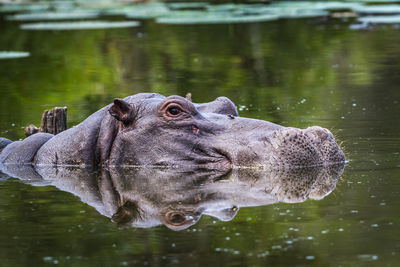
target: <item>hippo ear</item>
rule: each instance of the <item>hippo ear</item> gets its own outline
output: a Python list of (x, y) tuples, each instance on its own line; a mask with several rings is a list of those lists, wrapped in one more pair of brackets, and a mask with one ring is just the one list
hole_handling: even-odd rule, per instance
[(114, 98), (114, 103), (109, 109), (109, 113), (115, 118), (120, 121), (125, 125), (132, 123), (135, 117), (134, 110), (134, 106), (121, 99), (116, 98), (115, 100)]
[(141, 218), (141, 210), (137, 203), (135, 202), (128, 201), (123, 204), (123, 205), (119, 207), (116, 213), (112, 216), (112, 220), (117, 223), (120, 224), (125, 224), (129, 222), (136, 221)]
[(191, 102), (192, 102), (192, 94), (189, 92), (188, 92), (185, 97), (185, 98)]

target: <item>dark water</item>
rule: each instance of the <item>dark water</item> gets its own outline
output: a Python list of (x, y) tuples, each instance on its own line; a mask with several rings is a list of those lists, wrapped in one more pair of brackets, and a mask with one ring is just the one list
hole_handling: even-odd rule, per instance
[(400, 266), (400, 118), (400, 31), (394, 26), (378, 26), (362, 30), (351, 30), (349, 26), (355, 21), (323, 18), (270, 21), (263, 23), (220, 25), (163, 25), (147, 19), (137, 28), (82, 31), (23, 31), (18, 28), (19, 23), (0, 20), (0, 50), (30, 51), (30, 58), (0, 60), (0, 135), (15, 140), (23, 137), (23, 127), (30, 123), (38, 124), (43, 110), (55, 106), (68, 106), (69, 126), (73, 126), (113, 99), (141, 92), (184, 95), (190, 91), (195, 102), (209, 101), (221, 95), (231, 98), (239, 108), (241, 116), (263, 119), (287, 126), (304, 127), (318, 125), (331, 129), (342, 142), (349, 161), (333, 192), (320, 200), (309, 199), (300, 203), (284, 203), (242, 208), (226, 222), (203, 214), (198, 222), (185, 230), (174, 231), (162, 225), (147, 228), (120, 226), (75, 195), (53, 186), (33, 186), (16, 178), (0, 182), (0, 266), (76, 265), (119, 266), (259, 266), (274, 265), (363, 266)]

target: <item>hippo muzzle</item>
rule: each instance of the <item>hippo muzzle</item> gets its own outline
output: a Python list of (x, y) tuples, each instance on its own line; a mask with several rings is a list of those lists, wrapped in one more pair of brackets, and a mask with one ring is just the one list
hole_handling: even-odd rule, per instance
[(304, 130), (296, 128), (284, 127), (264, 121), (244, 118), (234, 118), (235, 122), (225, 128), (224, 132), (215, 137), (216, 141), (215, 149), (227, 157), (233, 167), (245, 168), (247, 167), (269, 169), (280, 169), (325, 166), (345, 162), (345, 155), (338, 145), (332, 133), (327, 129), (316, 126), (310, 127)]

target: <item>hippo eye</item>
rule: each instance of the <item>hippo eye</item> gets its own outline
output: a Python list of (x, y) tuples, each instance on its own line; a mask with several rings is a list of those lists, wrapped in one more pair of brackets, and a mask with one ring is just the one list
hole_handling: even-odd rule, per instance
[(171, 116), (175, 117), (182, 113), (183, 112), (181, 108), (177, 106), (172, 106), (168, 108), (167, 111), (168, 115)]

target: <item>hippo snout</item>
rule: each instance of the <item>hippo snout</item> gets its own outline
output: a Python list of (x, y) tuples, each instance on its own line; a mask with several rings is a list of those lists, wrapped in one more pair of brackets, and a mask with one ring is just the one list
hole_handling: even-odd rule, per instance
[(270, 161), (271, 166), (275, 166), (278, 168), (293, 168), (306, 167), (325, 166), (345, 162), (345, 155), (338, 145), (332, 133), (328, 130), (317, 126), (313, 126), (304, 130), (296, 128), (285, 128), (277, 130), (273, 133), (271, 138), (269, 138), (269, 142), (272, 146), (272, 151)]
[(345, 162), (345, 155), (337, 143), (334, 136), (328, 129), (317, 126), (313, 126), (305, 129), (305, 134), (309, 137), (311, 141), (317, 149), (324, 163), (324, 165), (328, 165), (337, 163), (341, 163)]

